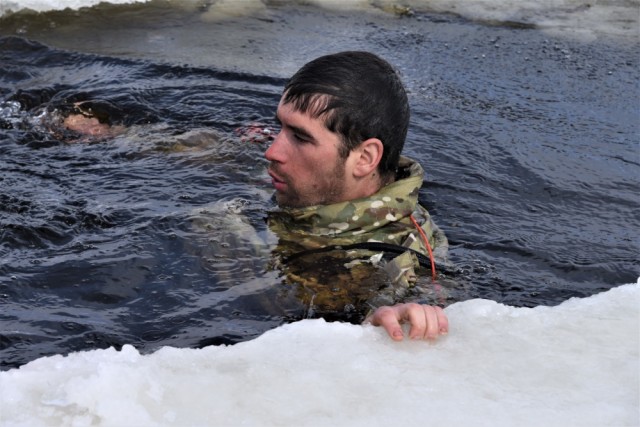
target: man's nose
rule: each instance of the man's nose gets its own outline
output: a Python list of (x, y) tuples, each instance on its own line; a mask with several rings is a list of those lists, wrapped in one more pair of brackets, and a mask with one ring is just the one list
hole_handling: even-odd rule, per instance
[(282, 131), (280, 131), (275, 137), (273, 141), (269, 147), (265, 152), (265, 157), (268, 161), (273, 162), (281, 162), (284, 160), (282, 151), (281, 147), (282, 143), (281, 138), (282, 140)]

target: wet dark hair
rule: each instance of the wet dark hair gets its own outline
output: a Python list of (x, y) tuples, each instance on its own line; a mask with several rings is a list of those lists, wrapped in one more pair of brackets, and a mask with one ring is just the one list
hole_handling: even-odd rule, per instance
[(63, 118), (73, 114), (80, 114), (86, 117), (94, 117), (101, 123), (109, 125), (129, 125), (151, 123), (158, 121), (157, 116), (149, 108), (130, 96), (119, 95), (107, 97), (85, 92), (74, 92), (66, 87), (52, 87), (28, 90), (19, 90), (7, 100), (18, 101), (24, 111), (35, 111), (45, 109), (50, 112), (56, 110)]
[(93, 97), (87, 93), (81, 92), (65, 97), (62, 102), (56, 106), (57, 110), (65, 117), (72, 114), (78, 114), (83, 116), (96, 118), (99, 122), (108, 125), (123, 124), (127, 114), (118, 106), (109, 100)]
[(347, 51), (320, 57), (304, 65), (287, 83), (284, 90), (284, 103), (291, 103), (297, 111), (311, 114), (314, 118), (324, 117), (326, 128), (341, 135), (343, 143), (339, 154), (344, 158), (354, 149), (368, 138), (380, 138), (384, 148), (378, 170), (383, 177), (395, 173), (407, 133), (410, 111), (406, 92), (398, 74), (388, 62), (369, 52)]

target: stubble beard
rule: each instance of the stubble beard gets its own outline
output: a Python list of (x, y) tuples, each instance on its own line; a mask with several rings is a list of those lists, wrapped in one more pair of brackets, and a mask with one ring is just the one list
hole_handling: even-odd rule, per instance
[[(290, 190), (288, 194), (283, 194), (276, 191), (276, 201), (280, 207), (287, 208), (302, 208), (319, 205), (327, 205), (343, 201), (346, 192), (345, 179), (346, 172), (345, 170), (346, 158), (339, 157), (333, 168), (322, 181), (321, 188), (313, 186), (301, 190), (294, 188), (291, 181), (288, 176), (282, 176), (286, 181)], [(277, 171), (277, 165), (272, 165), (270, 169)]]

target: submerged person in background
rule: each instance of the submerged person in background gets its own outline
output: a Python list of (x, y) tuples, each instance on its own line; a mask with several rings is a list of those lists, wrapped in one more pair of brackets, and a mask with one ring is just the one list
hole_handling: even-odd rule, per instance
[[(439, 306), (402, 301), (415, 283), (420, 255), (445, 259), (448, 246), (447, 239), (418, 201), (418, 193), (423, 181), (424, 169), (416, 162), (401, 155), (407, 133), (410, 113), (406, 93), (398, 75), (390, 64), (373, 54), (365, 52), (343, 52), (317, 58), (302, 67), (286, 84), (275, 116), (282, 127), (265, 153), (279, 209), (269, 214), (269, 226), (279, 238), (279, 252), (298, 258), (315, 257), (312, 263), (297, 268), (287, 266), (289, 277), (298, 278), (304, 287), (313, 287), (311, 303), (329, 305), (345, 293), (358, 294), (363, 281), (374, 276), (379, 284), (380, 274), (362, 272), (361, 265), (368, 264), (387, 276), (386, 285), (374, 287), (373, 292), (362, 296), (371, 309), (364, 322), (383, 327), (394, 340), (403, 339), (402, 323), (410, 323), (409, 337), (413, 339), (433, 339), (448, 332), (447, 318)], [(322, 262), (317, 256), (332, 251), (346, 267), (346, 277), (338, 284), (333, 277), (303, 278), (309, 268)], [(380, 262), (381, 250), (401, 253), (387, 262)], [(332, 290), (323, 296), (322, 288)]]
[(0, 127), (11, 128), (15, 127), (26, 131), (37, 132), (29, 134), (31, 139), (38, 139), (49, 138), (62, 143), (90, 143), (107, 141), (125, 132), (128, 127), (138, 124), (148, 124), (156, 121), (155, 115), (134, 100), (123, 97), (113, 100), (83, 92), (71, 92), (65, 89), (53, 88), (43, 88), (30, 90), (19, 90), (9, 98), (7, 102), (18, 103), (23, 114), (13, 117), (10, 123), (0, 123)]
[(87, 136), (97, 138), (110, 138), (124, 131), (124, 126), (116, 124), (116, 116), (115, 112), (120, 112), (117, 108), (108, 102), (104, 101), (79, 101), (72, 103), (72, 109), (64, 119), (61, 125), (66, 129)]

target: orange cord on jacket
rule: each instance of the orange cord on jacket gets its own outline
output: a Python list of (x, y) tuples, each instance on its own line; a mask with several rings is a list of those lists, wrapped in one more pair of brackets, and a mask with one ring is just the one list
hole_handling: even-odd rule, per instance
[(436, 271), (434, 258), (431, 246), (427, 237), (423, 229), (416, 220), (413, 215), (410, 215), (410, 218), (414, 225), (417, 229), (428, 251), (430, 259), (431, 264), (432, 278), (435, 282), (437, 276)]

